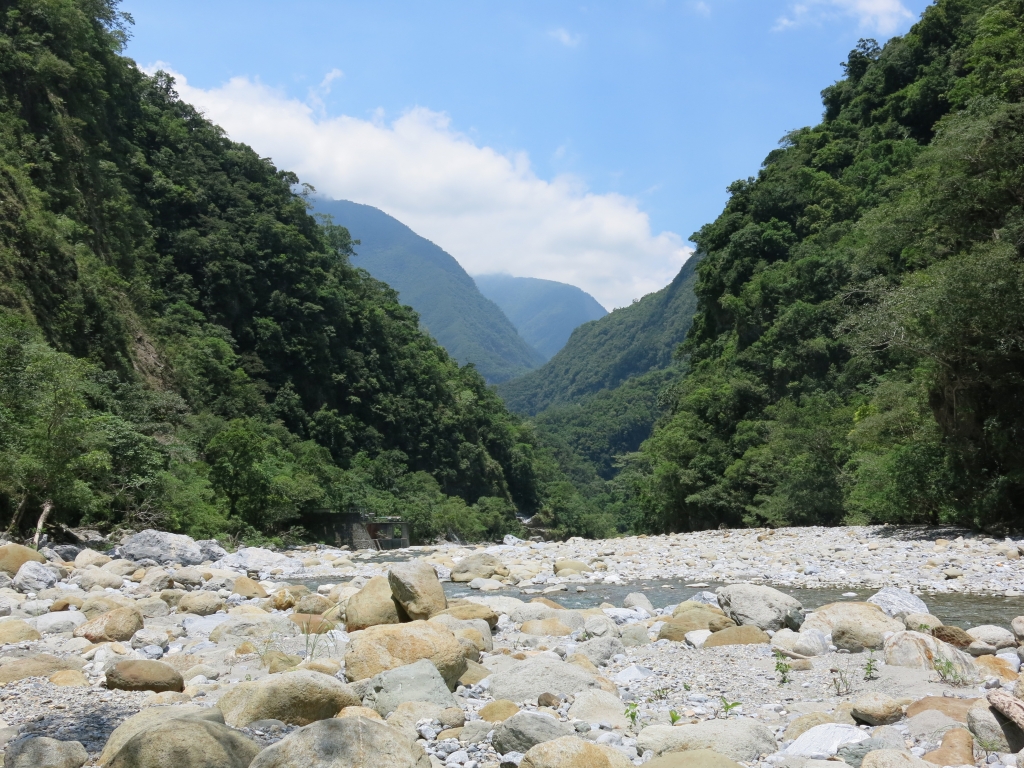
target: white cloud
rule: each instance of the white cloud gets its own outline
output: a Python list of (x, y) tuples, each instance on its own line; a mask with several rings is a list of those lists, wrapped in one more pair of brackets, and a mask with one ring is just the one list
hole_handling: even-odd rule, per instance
[(450, 252), (471, 274), (499, 272), (556, 280), (580, 286), (611, 309), (667, 285), (692, 251), (675, 232), (652, 233), (648, 216), (628, 196), (592, 193), (579, 180), (565, 174), (546, 181), (535, 174), (525, 153), (507, 155), (477, 144), (453, 128), (446, 114), (415, 107), (388, 124), (379, 111), (372, 120), (323, 115), (316, 104), (306, 104), (245, 77), (234, 78), (221, 87), (205, 90), (190, 86), (184, 77), (175, 74), (180, 97), (198, 107), (234, 139), (252, 145), (256, 151), (315, 186), (320, 194), (377, 206)]
[(582, 35), (571, 33), (563, 28), (558, 28), (548, 33), (550, 37), (567, 47), (574, 48), (578, 46), (582, 40)]
[(900, 0), (808, 0), (805, 2), (793, 3), (790, 7), (788, 14), (777, 19), (774, 30), (779, 31), (809, 23), (818, 23), (836, 16), (856, 17), (861, 28), (883, 35), (892, 35), (907, 22), (913, 19), (913, 15)]

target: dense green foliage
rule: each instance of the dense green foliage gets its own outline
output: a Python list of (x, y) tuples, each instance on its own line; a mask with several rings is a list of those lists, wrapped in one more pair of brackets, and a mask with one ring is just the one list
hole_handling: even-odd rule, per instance
[(482, 294), (499, 306), (515, 327), (521, 337), (547, 360), (563, 348), (574, 330), (584, 323), (604, 317), (608, 312), (592, 296), (575, 286), (536, 278), (515, 277), (505, 274), (476, 275), (474, 279)]
[(451, 533), (473, 538), (519, 530), (513, 511), (547, 514), (564, 531), (580, 530), (552, 451), (540, 448), (530, 428), (508, 413), (472, 366), (463, 368), (418, 328), (417, 314), (397, 302), (397, 293), (350, 264), (353, 243), (346, 228), (312, 218), (297, 179), (226, 136), (176, 95), (168, 76), (146, 76), (120, 54), (127, 21), (109, 0), (20, 0), (0, 8), (0, 460), (0, 518), (23, 530), (46, 510), (52, 523), (156, 526), (199, 534), (232, 533), (250, 538), (286, 532), (320, 508), (408, 514), (418, 538)]
[(398, 291), (400, 300), (416, 310), (425, 329), (462, 365), (472, 363), (488, 383), (500, 383), (538, 367), (545, 359), (518, 334), (515, 326), (496, 304), (481, 293), (474, 281), (454, 258), (432, 242), (418, 235), (405, 225), (376, 208), (347, 201), (316, 198), (315, 210), (332, 216), (335, 222), (346, 227), (359, 242), (351, 262)]
[(881, 48), (864, 40), (845, 62), (846, 78), (823, 91), (825, 112), (822, 124), (793, 132), (768, 156), (756, 178), (735, 182), (723, 215), (693, 236), (700, 249), (698, 312), (685, 346), (691, 373), (670, 392), (671, 410), (623, 474), (645, 529), (680, 530), (739, 524), (834, 524), (846, 521), (947, 522), (1020, 529), (1024, 498), (1024, 2), (1018, 0), (938, 0), (907, 35)]
[(689, 331), (696, 305), (694, 292), (696, 259), (690, 259), (668, 286), (606, 316), (576, 329), (563, 349), (539, 369), (498, 387), (499, 392), (513, 411), (532, 416), (551, 406), (576, 403), (584, 396), (615, 388), (631, 377), (666, 368), (672, 363), (674, 351)]

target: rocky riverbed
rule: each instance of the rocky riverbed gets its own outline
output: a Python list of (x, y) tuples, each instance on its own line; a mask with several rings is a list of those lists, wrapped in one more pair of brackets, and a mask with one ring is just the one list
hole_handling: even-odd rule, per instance
[[(55, 547), (37, 552), (13, 543), (0, 546), (0, 731), (5, 767), (103, 765), (119, 768), (246, 768), (550, 767), (825, 768), (819, 761), (868, 768), (982, 765), (1024, 767), (1024, 679), (1019, 678), (1024, 625), (1014, 599), (1024, 593), (1019, 543), (950, 529), (864, 528), (715, 531), (667, 536), (550, 543), (515, 540), (488, 547), (442, 545), (387, 552), (354, 552), (319, 545), (281, 552), (249, 547), (230, 554), (214, 542), (146, 530), (109, 545)], [(1001, 596), (1007, 613), (982, 626), (954, 626), (948, 602), (937, 617), (928, 602), (952, 594)], [(569, 599), (635, 582), (638, 588), (614, 601), (567, 609)], [(834, 604), (803, 606), (792, 588), (856, 590)], [(674, 590), (640, 588), (644, 580), (678, 580)], [(462, 597), (446, 597), (445, 583), (458, 584)]]

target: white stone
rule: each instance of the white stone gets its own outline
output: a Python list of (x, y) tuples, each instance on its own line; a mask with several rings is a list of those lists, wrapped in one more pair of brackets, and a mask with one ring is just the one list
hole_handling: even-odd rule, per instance
[(852, 725), (828, 723), (809, 728), (784, 750), (784, 754), (790, 756), (824, 759), (834, 756), (839, 748), (847, 744), (857, 743), (870, 738), (870, 734)]

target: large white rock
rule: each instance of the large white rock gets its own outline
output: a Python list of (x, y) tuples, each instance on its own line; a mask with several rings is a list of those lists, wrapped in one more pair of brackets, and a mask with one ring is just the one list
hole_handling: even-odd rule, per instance
[(86, 617), (79, 611), (60, 611), (43, 614), (34, 619), (32, 623), (41, 634), (50, 634), (70, 632), (87, 621)]
[(906, 630), (901, 632), (897, 632), (887, 638), (884, 644), (884, 659), (887, 665), (930, 670), (936, 669), (937, 664), (949, 668), (950, 672), (964, 681), (970, 681), (977, 677), (977, 669), (971, 656), (942, 641), (923, 633)]
[(831, 723), (827, 723), (810, 728), (802, 734), (784, 750), (784, 754), (791, 756), (821, 759), (826, 759), (835, 755), (839, 748), (847, 744), (857, 743), (870, 738), (870, 734), (853, 725)]
[(600, 686), (594, 676), (577, 665), (566, 663), (558, 659), (545, 656), (536, 656), (519, 662), (505, 670), (491, 674), (489, 692), (494, 699), (508, 699), (514, 701), (535, 701), (542, 693), (565, 694), (574, 694)]
[(710, 720), (699, 723), (679, 726), (654, 725), (644, 728), (638, 736), (637, 749), (641, 754), (650, 748), (656, 755), (687, 750), (710, 749), (737, 761), (754, 761), (762, 754), (773, 754), (777, 746), (772, 730), (763, 724), (748, 718), (730, 718), (726, 720)]
[(792, 650), (796, 653), (806, 656), (818, 656), (828, 654), (830, 646), (828, 635), (816, 629), (810, 629), (799, 633), (795, 642), (793, 643)]
[(926, 614), (931, 613), (923, 600), (908, 591), (894, 587), (884, 587), (866, 601), (878, 605), (888, 615), (901, 620), (911, 614)]
[(213, 564), (219, 568), (235, 568), (247, 571), (267, 571), (274, 568), (301, 568), (301, 563), (280, 553), (276, 553), (266, 549), (257, 547), (244, 547), (239, 549), (234, 553), (221, 558)]
[(975, 640), (980, 641), (993, 646), (998, 649), (1016, 647), (1016, 642), (1015, 637), (1011, 631), (1002, 627), (994, 625), (982, 625), (966, 630), (967, 634)]
[(204, 561), (203, 551), (191, 537), (153, 530), (146, 530), (128, 537), (121, 545), (121, 551), (124, 557), (134, 560), (150, 559), (162, 564), (198, 565)]
[(59, 579), (58, 573), (52, 568), (42, 563), (30, 560), (21, 565), (13, 581), (13, 587), (21, 593), (36, 593), (54, 586)]
[(783, 628), (798, 629), (805, 619), (801, 603), (796, 599), (770, 587), (750, 584), (734, 584), (718, 588), (717, 593), (718, 601), (723, 611), (739, 625), (754, 625), (765, 631), (774, 631)]
[(569, 710), (569, 718), (582, 720), (588, 723), (607, 723), (618, 729), (625, 729), (629, 726), (629, 722), (624, 713), (624, 704), (618, 697), (611, 693), (601, 690), (587, 690), (576, 694), (574, 701)]

